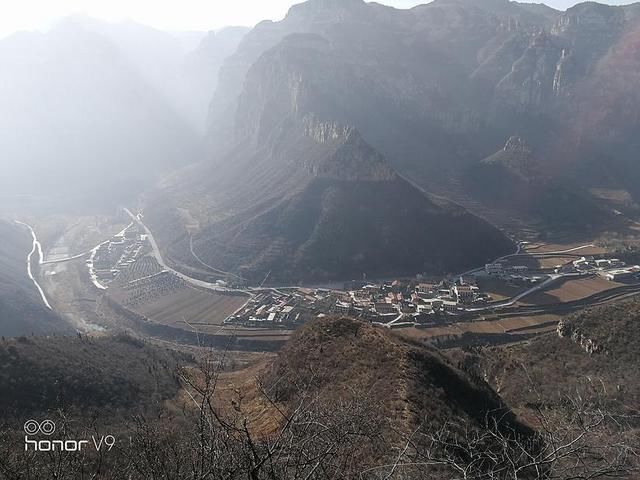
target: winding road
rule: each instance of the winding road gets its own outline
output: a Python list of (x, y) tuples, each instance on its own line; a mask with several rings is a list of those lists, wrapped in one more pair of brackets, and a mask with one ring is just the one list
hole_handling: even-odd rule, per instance
[(229, 293), (229, 292), (242, 293), (251, 296), (252, 294), (247, 290), (235, 289), (224, 287), (214, 283), (208, 282), (194, 278), (176, 270), (168, 265), (166, 263), (162, 256), (161, 252), (150, 229), (146, 226), (138, 216), (133, 214), (128, 208), (124, 208), (124, 210), (136, 224), (140, 226), (145, 232), (152, 248), (153, 254), (156, 260), (161, 267), (169, 271), (191, 285), (213, 291)]

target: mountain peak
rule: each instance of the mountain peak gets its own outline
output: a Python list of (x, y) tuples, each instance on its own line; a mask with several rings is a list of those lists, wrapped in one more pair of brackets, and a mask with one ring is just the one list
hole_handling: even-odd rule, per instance
[(318, 20), (328, 20), (337, 19), (346, 14), (357, 14), (362, 11), (362, 8), (367, 6), (364, 0), (307, 0), (309, 1), (292, 6), (287, 13), (287, 19), (293, 19), (300, 18)]
[(321, 161), (307, 166), (308, 170), (313, 176), (341, 180), (376, 181), (390, 181), (396, 179), (396, 173), (389, 165), (382, 155), (368, 144), (354, 127), (334, 122), (322, 122), (311, 116), (307, 116), (303, 121), (306, 136), (312, 139), (319, 144), (336, 146), (329, 155), (325, 156)]

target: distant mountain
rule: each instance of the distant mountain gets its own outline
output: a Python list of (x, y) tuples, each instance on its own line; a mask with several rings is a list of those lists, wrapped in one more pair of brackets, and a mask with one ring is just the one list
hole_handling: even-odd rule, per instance
[[(367, 144), (355, 130), (308, 119), (305, 134), (274, 147), (269, 156), (259, 159), (260, 150), (242, 165), (242, 180), (232, 183), (234, 190), (220, 188), (221, 207), (227, 205), (225, 218), (210, 225), (194, 236), (193, 246), (205, 263), (235, 272), (256, 283), (269, 274), (272, 282), (282, 282), (358, 278), (365, 274), (371, 276), (414, 274), (418, 272), (448, 272), (465, 269), (482, 263), (512, 249), (511, 243), (498, 231), (460, 208), (432, 198), (398, 176), (379, 153)], [(174, 250), (183, 250), (188, 246), (179, 244)]]
[(28, 276), (26, 259), (32, 247), (31, 236), (27, 230), (4, 221), (0, 221), (0, 276), (0, 336), (14, 336), (36, 334), (49, 334), (55, 332), (72, 332), (70, 326), (60, 317), (51, 311), (44, 305), (36, 288)]
[[(0, 90), (0, 165), (3, 172), (0, 183), (3, 193), (35, 193), (47, 196), (53, 200), (63, 196), (83, 205), (110, 203), (133, 197), (162, 173), (202, 159), (201, 136), (184, 100), (180, 97), (185, 89), (180, 85), (184, 58), (179, 40), (167, 34), (134, 24), (109, 24), (91, 19), (74, 17), (63, 21), (47, 33), (18, 33), (0, 41), (0, 64), (3, 74)], [(207, 104), (209, 96), (196, 100), (200, 104)]]
[(495, 210), (505, 212), (505, 216), (526, 214), (527, 218), (536, 220), (549, 228), (562, 229), (572, 228), (577, 231), (587, 230), (595, 225), (603, 225), (613, 220), (613, 215), (600, 206), (595, 199), (575, 182), (568, 178), (561, 179), (545, 174), (543, 160), (538, 157), (524, 139), (515, 136), (510, 138), (502, 149), (478, 163), (470, 166), (463, 175), (465, 189), (476, 198), (481, 200)]
[(219, 71), (227, 57), (234, 53), (243, 37), (250, 30), (245, 27), (229, 27), (216, 31), (209, 31), (198, 44), (197, 48), (187, 53), (185, 57), (181, 68), (185, 101), (189, 103), (189, 108), (200, 131), (204, 133), (206, 129), (207, 118), (209, 113), (209, 106), (217, 86)]

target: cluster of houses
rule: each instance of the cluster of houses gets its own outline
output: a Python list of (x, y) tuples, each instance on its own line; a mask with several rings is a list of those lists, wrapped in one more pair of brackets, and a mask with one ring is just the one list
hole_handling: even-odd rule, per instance
[(501, 262), (493, 262), (485, 265), (484, 272), (483, 272), (485, 276), (498, 278), (505, 281), (508, 285), (519, 286), (529, 285), (538, 283), (544, 279), (545, 275), (532, 275), (528, 266), (524, 265), (513, 265)]
[(348, 290), (310, 289), (305, 288), (287, 289), (267, 289), (253, 296), (243, 308), (224, 322), (238, 324), (248, 327), (292, 326), (303, 323), (313, 318), (331, 315), (347, 315), (387, 324), (396, 322), (427, 323), (433, 322), (442, 315), (458, 315), (463, 313), (466, 306), (482, 304), (492, 300), (489, 295), (481, 292), (473, 279), (464, 277), (451, 284), (444, 281), (439, 283), (420, 283), (416, 281), (402, 281), (398, 280), (377, 284), (363, 283), (356, 286), (352, 284)]
[(426, 323), (432, 322), (440, 315), (454, 315), (462, 313), (467, 306), (485, 303), (492, 299), (487, 294), (480, 291), (474, 279), (466, 278), (461, 278), (452, 284), (446, 282), (434, 283), (420, 283), (413, 281), (401, 281), (397, 280), (380, 284), (367, 284), (342, 292), (335, 292), (336, 301), (333, 307), (333, 313), (360, 317), (376, 322), (388, 324), (397, 322)]
[(484, 269), (486, 275), (501, 277), (508, 276), (518, 275), (522, 275), (527, 273), (529, 269), (526, 265), (513, 265), (507, 264), (500, 262), (493, 262), (495, 263), (486, 264)]
[(597, 273), (598, 275), (611, 281), (625, 281), (632, 280), (640, 274), (640, 266), (629, 266), (623, 261), (617, 258), (607, 259), (595, 259), (592, 257), (583, 257), (574, 261), (570, 264), (577, 272), (592, 273)]
[(636, 265), (630, 266), (620, 259), (614, 258), (609, 259), (605, 258), (597, 259), (593, 257), (582, 257), (566, 264), (556, 266), (555, 273), (569, 274), (570, 273), (595, 274), (614, 282), (635, 280), (640, 278), (640, 266)]
[(299, 288), (295, 289), (267, 289), (253, 296), (243, 308), (225, 320), (225, 323), (238, 324), (249, 327), (256, 327), (291, 326), (302, 323), (330, 311), (335, 299), (331, 291), (324, 289), (312, 289)]

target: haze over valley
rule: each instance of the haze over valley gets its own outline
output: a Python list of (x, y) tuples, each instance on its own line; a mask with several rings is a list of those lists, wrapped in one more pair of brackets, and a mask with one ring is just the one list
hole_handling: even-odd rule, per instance
[[(76, 13), (63, 0), (28, 10), (17, 5), (0, 25), (0, 392), (0, 478), (281, 479), (507, 479), (637, 478), (640, 473), (639, 399), (637, 364), (640, 278), (640, 3), (519, 2), (506, 0), (437, 0), (426, 2), (335, 0), (193, 5), (176, 6), (87, 2), (86, 13)], [(20, 29), (39, 20), (51, 25), (40, 30)]]

